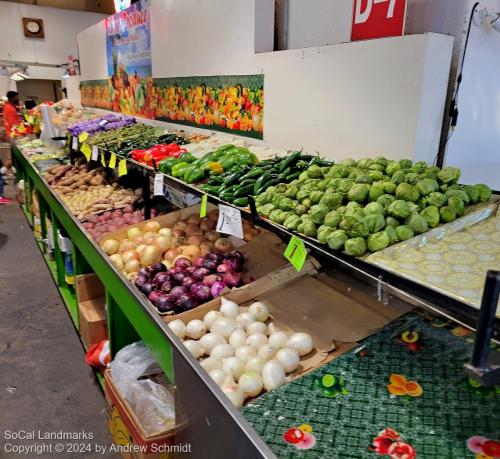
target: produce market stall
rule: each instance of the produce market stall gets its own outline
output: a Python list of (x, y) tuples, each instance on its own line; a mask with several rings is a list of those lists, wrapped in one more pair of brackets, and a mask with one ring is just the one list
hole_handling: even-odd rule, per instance
[[(213, 150), (190, 159), (185, 152), (173, 149), (153, 149), (150, 160), (140, 156), (127, 139), (98, 143), (98, 135), (68, 138), (66, 154), (75, 165), (65, 164), (61, 151), (53, 152), (58, 162), (41, 173), (38, 155), (49, 150), (35, 142), (12, 148), (18, 172), (25, 183), (26, 204), (22, 205), (40, 240), (40, 246), (77, 330), (82, 333), (80, 312), (72, 277), (94, 272), (104, 287), (111, 356), (139, 339), (145, 343), (171, 383), (175, 383), (176, 423), (175, 440), (221, 454), (229, 448), (244, 457), (287, 455), (299, 448), (332, 454), (350, 448), (377, 451), (386, 434), (378, 433), (389, 427), (396, 429), (394, 441), (422, 451), (422, 439), (397, 419), (422, 414), (419, 407), (411, 405), (394, 417), (391, 406), (399, 406), (392, 396), (416, 398), (439, 389), (441, 357), (435, 351), (445, 341), (451, 357), (446, 376), (464, 384), (455, 397), (461, 397), (464, 421), (484, 409), (476, 399), (478, 390), (490, 395), (491, 388), (476, 389), (462, 371), (471, 347), (470, 331), (459, 326), (436, 331), (443, 323), (411, 313), (383, 328), (416, 305), (473, 328), (479, 315), (473, 301), (427, 284), (373, 260), (392, 250), (402, 250), (419, 238), (430, 239), (433, 232), (457, 234), (446, 227), (483, 233), (480, 226), (494, 224), (499, 199), (485, 191), (484, 202), (468, 209), (466, 216), (366, 257), (331, 248), (328, 240), (320, 242), (319, 237), (293, 225), (275, 222), (258, 198), (272, 187), (280, 186), (281, 194), (302, 181), (319, 180), (309, 176), (338, 169), (321, 158), (298, 153), (259, 161), (249, 144), (228, 147), (223, 141), (212, 145)], [(259, 395), (261, 389), (247, 390), (258, 397), (246, 401), (242, 411), (234, 408), (244, 401), (212, 371), (219, 371), (210, 358), (226, 358), (224, 345), (213, 356), (202, 358), (196, 344), (189, 344), (182, 327), (190, 324), (193, 343), (202, 342), (206, 317), (211, 311), (224, 310), (224, 300), (241, 307), (235, 314), (244, 314), (255, 299), (266, 304), (277, 327), (291, 333), (305, 330), (314, 342), (314, 354), (306, 347), (297, 372), (288, 355), (280, 356), (291, 371), (283, 387)], [(237, 210), (244, 223), (245, 241), (232, 240), (230, 249), (236, 249), (246, 259), (241, 277), (250, 283), (224, 294), (209, 292), (202, 305), (193, 309), (187, 298), (171, 303), (168, 292), (155, 295), (144, 283), (158, 281), (163, 274), (181, 284), (168, 285), (166, 292), (184, 284), (171, 269), (180, 269), (178, 258), (199, 256), (201, 252), (174, 252), (170, 259), (164, 254), (166, 268), (154, 268), (154, 259), (141, 258), (130, 265), (114, 244), (128, 244), (154, 230), (166, 235), (192, 224), (207, 225), (201, 232), (209, 237), (215, 228), (217, 207), (221, 204)], [(363, 406), (380, 419), (374, 432), (365, 433), (367, 445), (362, 445), (353, 414), (343, 417), (343, 428), (334, 445), (328, 440), (329, 428), (316, 413), (332, 418), (339, 415), (338, 409), (355, 412), (357, 400), (372, 389), (375, 402)], [(461, 431), (437, 429), (432, 445), (466, 455), (466, 439), (476, 433), (466, 426)], [(291, 236), (297, 236), (311, 252), (298, 272), (282, 257)], [(168, 138), (188, 150), (205, 141), (185, 133), (158, 132), (145, 143), (146, 151)], [(221, 197), (219, 178), (237, 182), (244, 191), (240, 196)], [(370, 388), (355, 376), (357, 367), (380, 379)], [(202, 275), (222, 278), (223, 271), (210, 274), (211, 258), (201, 258)], [(482, 436), (495, 438), (494, 420), (480, 426)], [(277, 388), (284, 382), (274, 373), (264, 382), (267, 389)], [(300, 397), (312, 398), (303, 411), (290, 402)], [(200, 171), (185, 169), (215, 152)], [(167, 214), (157, 216), (155, 202), (167, 200)], [(86, 198), (80, 208), (78, 193), (92, 191), (94, 199)], [(269, 331), (256, 346), (260, 350), (271, 336)], [(133, 129), (142, 135), (151, 129), (138, 125)], [(185, 161), (177, 177), (173, 167)], [(117, 132), (127, 133), (130, 127), (118, 127)], [(232, 158), (239, 164), (240, 170), (233, 170)], [(434, 368), (431, 374), (419, 373), (430, 367)], [(428, 418), (418, 429), (423, 429), (431, 422)], [(381, 361), (370, 361), (375, 353)], [(498, 335), (498, 318), (493, 328)], [(445, 403), (433, 396), (433, 403)], [(338, 231), (333, 224), (327, 232)], [(154, 240), (161, 244), (161, 233)], [(368, 413), (354, 415), (369, 418)], [(241, 385), (256, 383), (251, 379)]]

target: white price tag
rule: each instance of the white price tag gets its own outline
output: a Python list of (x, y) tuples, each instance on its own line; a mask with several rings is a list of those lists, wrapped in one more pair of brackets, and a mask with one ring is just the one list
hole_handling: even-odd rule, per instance
[(154, 182), (154, 195), (157, 196), (164, 196), (164, 176), (162, 173), (158, 173), (155, 175)]
[(183, 193), (175, 188), (168, 185), (166, 185), (166, 191), (165, 195), (166, 199), (176, 206), (176, 207), (183, 208), (185, 207), (184, 198), (183, 200), (184, 195)]
[(188, 193), (184, 195), (184, 201), (187, 206), (191, 206), (200, 203), (201, 201), (200, 197), (194, 195), (190, 193)]
[(62, 236), (58, 231), (58, 244), (61, 251), (62, 252), (70, 252), (71, 250), (71, 242), (69, 238)]
[(73, 150), (77, 150), (78, 148), (78, 140), (77, 136), (73, 136), (72, 141), (72, 148)]
[(232, 235), (238, 238), (243, 239), (243, 233), (241, 213), (240, 210), (232, 207), (219, 204), (219, 215), (217, 225), (217, 231), (226, 234)]
[(92, 148), (91, 158), (93, 161), (97, 161), (98, 160), (98, 156), (99, 152), (98, 147), (95, 145), (93, 145)]
[(103, 120), (99, 122), (99, 126), (103, 127), (109, 122), (105, 119), (103, 119)]

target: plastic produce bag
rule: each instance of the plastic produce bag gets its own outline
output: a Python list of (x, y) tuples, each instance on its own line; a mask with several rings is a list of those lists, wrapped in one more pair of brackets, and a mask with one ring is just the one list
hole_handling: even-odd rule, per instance
[(175, 403), (174, 398), (163, 385), (158, 384), (148, 379), (138, 381), (132, 384), (128, 391), (128, 402), (141, 424), (143, 428), (148, 435), (152, 435), (175, 426)]
[(110, 366), (112, 379), (124, 397), (128, 399), (128, 392), (130, 385), (138, 380), (142, 376), (148, 372), (155, 371), (161, 371), (157, 362), (143, 342), (135, 342), (123, 348), (117, 353)]

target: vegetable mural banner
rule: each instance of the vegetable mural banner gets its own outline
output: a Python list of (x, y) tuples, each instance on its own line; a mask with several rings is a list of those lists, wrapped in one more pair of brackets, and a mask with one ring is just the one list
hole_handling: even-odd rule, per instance
[(136, 81), (128, 88), (122, 87), (117, 91), (112, 79), (85, 81), (81, 83), (81, 101), (84, 106), (104, 109), (142, 117), (213, 130), (217, 130), (255, 138), (263, 139), (264, 83), (264, 75), (243, 75), (166, 78), (153, 79), (149, 78)]
[(154, 117), (145, 109), (147, 87), (151, 82), (152, 69), (151, 56), (150, 5), (150, 0), (141, 0), (122, 11), (111, 16), (105, 20), (107, 65), (109, 80), (108, 90), (113, 110), (125, 113), (138, 115), (149, 118)]

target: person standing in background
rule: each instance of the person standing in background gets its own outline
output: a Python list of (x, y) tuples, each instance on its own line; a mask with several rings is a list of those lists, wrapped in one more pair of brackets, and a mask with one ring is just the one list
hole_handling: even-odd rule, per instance
[[(9, 198), (4, 197), (4, 189), (5, 181), (2, 173), (0, 173), (0, 204), (9, 204), (13, 201)], [(4, 167), (0, 158), (0, 170), (5, 168)]]
[(18, 93), (14, 91), (7, 91), (7, 97), (8, 101), (4, 105), (4, 121), (5, 133), (8, 138), (12, 127), (17, 125), (21, 123), (20, 117), (18, 113), (19, 97)]

